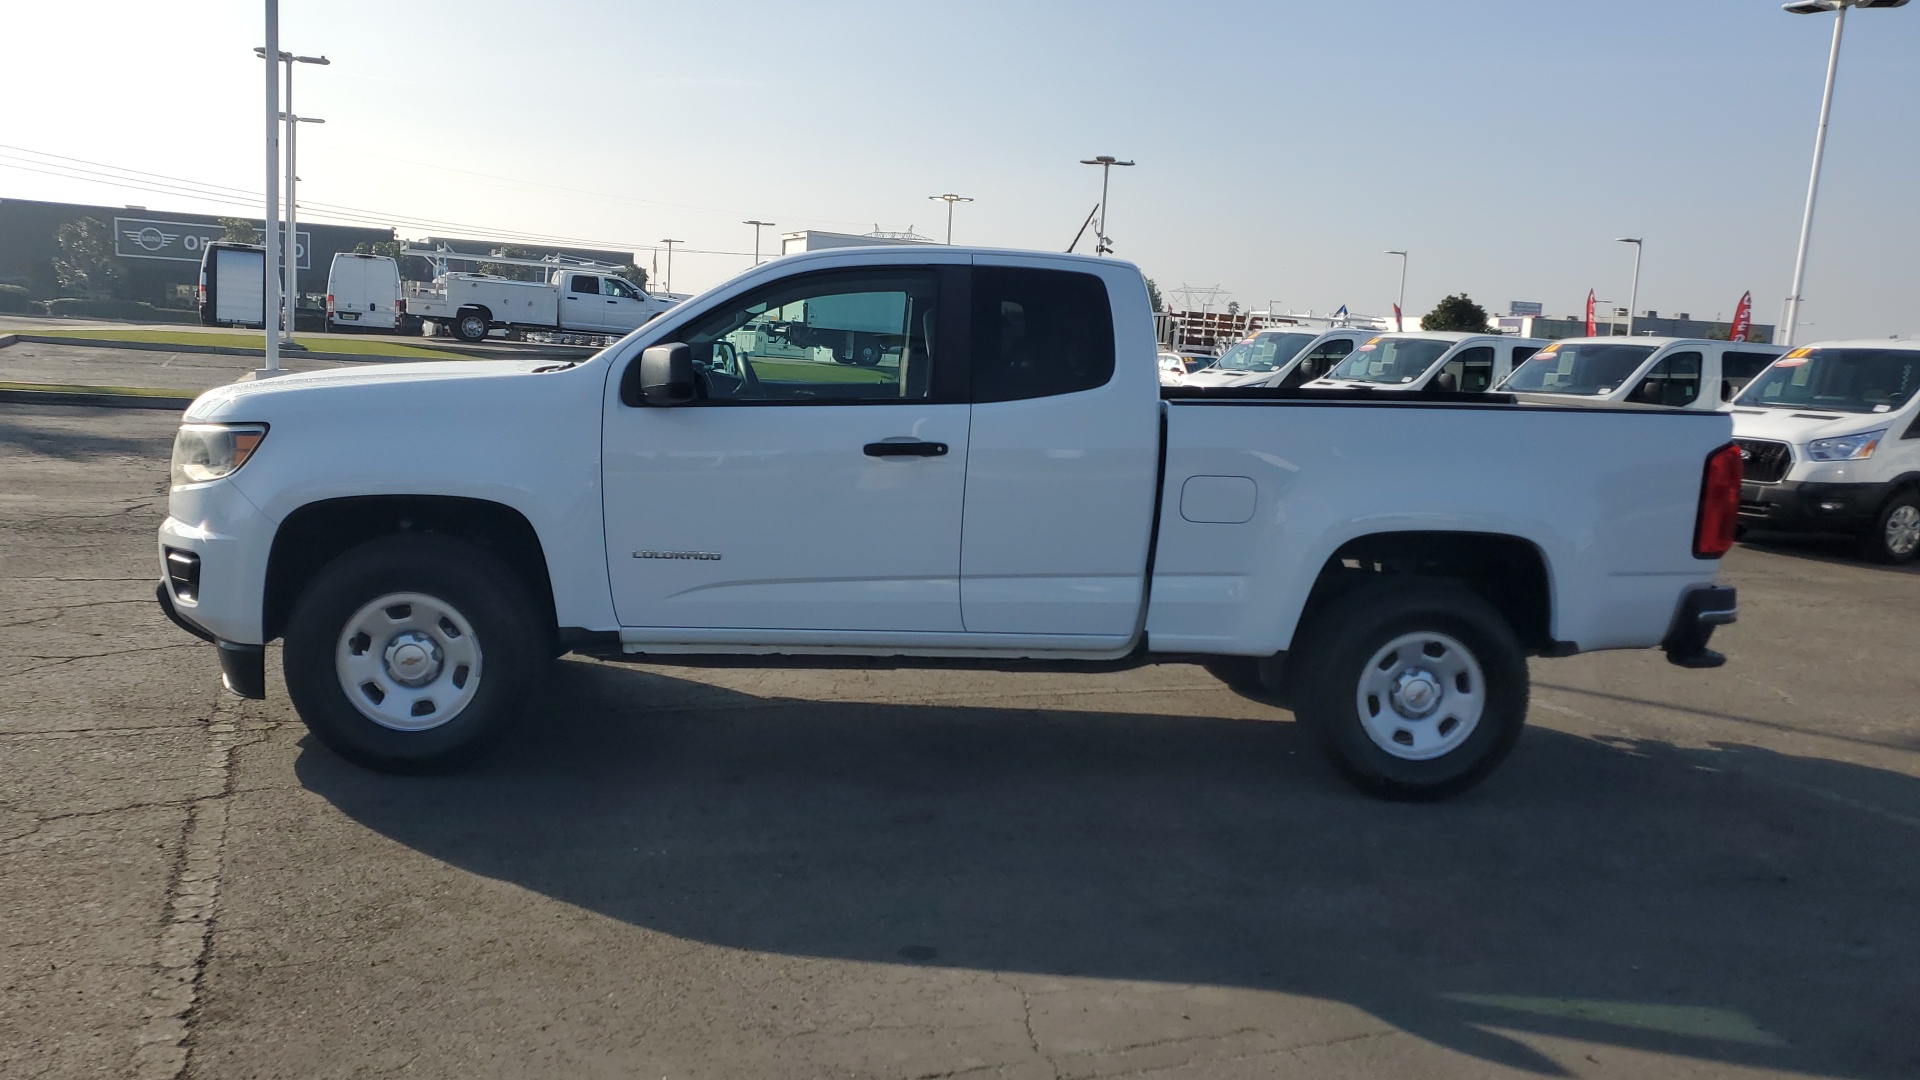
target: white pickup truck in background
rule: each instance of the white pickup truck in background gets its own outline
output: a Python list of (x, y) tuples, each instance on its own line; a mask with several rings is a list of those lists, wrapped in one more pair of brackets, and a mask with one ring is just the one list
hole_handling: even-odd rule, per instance
[(190, 407), (175, 444), (169, 514), (158, 533), (159, 602), (182, 627), (216, 643), (229, 689), (264, 695), (264, 644), (281, 638), (288, 694), (317, 739), (352, 761), (389, 771), (442, 767), (477, 755), (532, 706), (552, 657), (569, 650), (617, 656), (806, 655), (916, 663), (1119, 665), (1198, 661), (1242, 690), (1284, 699), (1349, 779), (1383, 797), (1440, 798), (1484, 778), (1516, 744), (1528, 707), (1528, 657), (1659, 646), (1680, 666), (1716, 666), (1708, 635), (1735, 615), (1733, 590), (1713, 583), (1739, 509), (1740, 461), (1725, 413), (1522, 405), (1492, 394), (1158, 387), (1153, 317), (1139, 270), (1111, 259), (944, 247), (821, 250), (768, 263), (689, 301), (584, 362), (459, 362), (300, 374), (213, 389)]
[(567, 267), (549, 271), (544, 281), (527, 282), (482, 274), (444, 273), (430, 283), (404, 281), (402, 299), (406, 315), (448, 328), (456, 338), (469, 342), (483, 340), (491, 329), (624, 335), (672, 307), (673, 301), (649, 294), (626, 279), (601, 271)]

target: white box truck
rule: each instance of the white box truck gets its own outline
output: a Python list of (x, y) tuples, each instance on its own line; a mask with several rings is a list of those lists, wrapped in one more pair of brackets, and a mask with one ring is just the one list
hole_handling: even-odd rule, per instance
[(197, 293), (197, 299), (201, 324), (211, 326), (238, 326), (260, 328), (265, 326), (265, 251), (261, 246), (219, 242), (206, 244), (203, 251)]

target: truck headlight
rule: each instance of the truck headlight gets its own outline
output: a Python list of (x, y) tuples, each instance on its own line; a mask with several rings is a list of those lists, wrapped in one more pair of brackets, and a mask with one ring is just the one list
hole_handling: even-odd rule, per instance
[(1807, 445), (1809, 459), (1823, 461), (1858, 460), (1870, 457), (1887, 429), (1880, 429), (1859, 434), (1816, 440)]
[(263, 440), (268, 430), (265, 424), (184, 424), (178, 431), (171, 458), (171, 485), (175, 488), (190, 484), (207, 482), (228, 476), (243, 466)]

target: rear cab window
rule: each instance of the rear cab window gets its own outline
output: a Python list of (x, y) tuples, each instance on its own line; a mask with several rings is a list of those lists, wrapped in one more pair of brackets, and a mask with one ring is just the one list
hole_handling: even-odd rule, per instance
[(1112, 313), (1105, 283), (1097, 276), (1079, 272), (1032, 268), (976, 267), (972, 276), (970, 322), (973, 401), (985, 403), (1029, 399), (1090, 390), (1107, 384), (1115, 373), (1115, 344)]

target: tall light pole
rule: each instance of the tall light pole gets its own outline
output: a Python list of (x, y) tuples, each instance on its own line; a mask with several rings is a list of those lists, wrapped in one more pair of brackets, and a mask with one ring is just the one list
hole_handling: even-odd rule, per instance
[(1637, 308), (1637, 294), (1643, 251), (1643, 238), (1623, 238), (1616, 238), (1616, 242), (1635, 245), (1636, 251), (1633, 276), (1630, 289), (1627, 320), (1627, 336), (1633, 336), (1633, 322)]
[(1830, 11), (1835, 13), (1835, 22), (1816, 136), (1811, 174), (1797, 250), (1793, 280), (1780, 329), (1776, 333), (1775, 344), (1793, 345), (1797, 323), (1817, 194), (1820, 179), (1846, 13), (1849, 7), (1871, 8), (1904, 6), (1909, 0), (1800, 0), (1783, 5), (1783, 10), (1795, 14), (1816, 14)]
[(1081, 159), (1080, 163), (1100, 166), (1103, 172), (1101, 200), (1099, 210), (1099, 222), (1097, 232), (1096, 254), (1101, 256), (1112, 252), (1110, 239), (1106, 231), (1109, 175), (1111, 167), (1130, 167), (1135, 165), (1135, 161), (1122, 161), (1111, 155), (1100, 155), (1090, 159)]
[[(295, 190), (297, 185), (297, 125), (303, 122), (324, 124), (324, 120), (299, 117), (293, 113), (293, 70), (296, 63), (329, 66), (331, 61), (325, 56), (303, 56), (276, 49), (278, 62), (285, 64), (285, 109), (277, 112), (277, 118), (285, 122), (286, 142), (286, 185), (284, 239), (281, 249), (284, 253), (286, 286), (285, 323), (281, 331), (284, 344), (292, 347), (299, 293), (297, 283), (299, 250), (297, 235)], [(255, 54), (263, 58), (269, 53), (266, 47), (256, 47)]]
[(754, 266), (760, 265), (761, 237), (761, 228), (766, 227), (772, 227), (775, 223), (755, 219), (742, 222), (755, 227), (755, 241)]
[(264, 61), (265, 79), (266, 168), (265, 214), (263, 220), (265, 239), (263, 317), (265, 336), (263, 374), (271, 376), (279, 373), (279, 336), (276, 324), (280, 313), (279, 237), (278, 228), (280, 204), (278, 68), (278, 0), (265, 0), (265, 45), (258, 51)]
[(943, 201), (947, 203), (947, 233), (946, 242), (950, 247), (952, 243), (952, 231), (954, 204), (961, 202), (971, 202), (976, 200), (968, 197), (964, 197), (951, 193), (947, 193), (928, 197), (932, 200)]
[(1391, 250), (1383, 253), (1399, 256), (1402, 260), (1398, 299), (1395, 306), (1396, 314), (1396, 332), (1403, 329), (1404, 302), (1408, 260), (1408, 252), (1404, 250)]
[(686, 242), (680, 239), (663, 239), (659, 241), (667, 247), (667, 265), (665, 291), (671, 295), (671, 278), (673, 247), (676, 244)]

